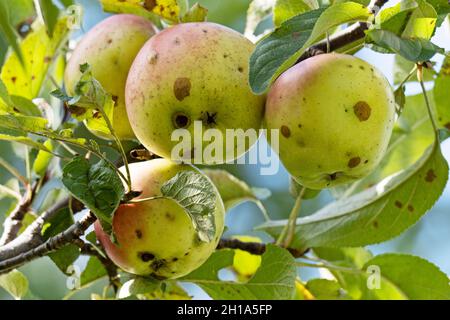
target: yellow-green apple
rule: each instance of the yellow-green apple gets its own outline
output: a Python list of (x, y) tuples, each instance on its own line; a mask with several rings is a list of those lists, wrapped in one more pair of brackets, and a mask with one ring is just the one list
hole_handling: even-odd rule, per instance
[[(105, 19), (89, 31), (82, 39), (74, 50), (68, 62), (64, 75), (66, 90), (69, 95), (74, 95), (75, 88), (81, 76), (80, 65), (87, 63), (91, 66), (92, 74), (101, 84), (106, 91), (112, 95), (115, 105), (111, 121), (114, 129), (120, 139), (135, 139), (134, 135), (127, 116), (125, 105), (125, 86), (127, 75), (131, 65), (137, 54), (146, 41), (156, 33), (156, 29), (151, 22), (141, 17), (128, 14), (118, 14)], [(112, 138), (108, 130), (99, 130), (88, 122), (87, 126), (94, 134), (106, 139)]]
[[(137, 138), (147, 149), (160, 156), (177, 160), (183, 159), (198, 163), (213, 164), (231, 161), (242, 155), (258, 139), (254, 130), (245, 139), (236, 139), (243, 144), (234, 143), (234, 134), (250, 133), (247, 129), (260, 129), (263, 117), (265, 97), (253, 94), (249, 85), (249, 58), (254, 48), (254, 44), (236, 31), (214, 23), (201, 22), (180, 24), (166, 29), (150, 39), (139, 52), (130, 70), (126, 87), (126, 105), (130, 121)], [(190, 134), (191, 142), (172, 135), (176, 129), (183, 129)], [(229, 131), (230, 135), (226, 135), (226, 129), (242, 129), (237, 131)], [(179, 149), (174, 147), (183, 142), (184, 146)], [(206, 136), (202, 142), (202, 131)], [(200, 142), (195, 144), (194, 139)], [(207, 129), (218, 129), (213, 131)]]
[[(214, 215), (216, 232), (213, 240), (209, 242), (201, 241), (188, 214), (178, 203), (171, 199), (163, 198), (134, 203), (121, 204), (115, 213), (113, 219), (112, 228), (118, 244), (112, 242), (109, 235), (104, 232), (98, 222), (95, 225), (96, 234), (110, 259), (125, 271), (143, 276), (150, 275), (160, 279), (177, 278), (187, 274), (200, 266), (212, 253), (215, 249), (223, 230), (225, 208), (217, 190), (213, 185), (216, 195), (216, 199)], [(165, 159), (155, 159), (146, 162), (134, 163), (130, 165), (132, 185), (133, 190), (141, 193), (135, 200), (161, 196), (161, 188), (164, 183), (183, 171), (190, 170), (203, 174), (197, 169), (189, 165), (181, 165)], [(120, 170), (125, 173), (123, 166)]]
[(368, 175), (378, 165), (386, 150), (392, 131), (395, 118), (395, 101), (391, 86), (381, 72), (367, 62), (349, 55), (332, 53), (315, 56), (299, 63), (282, 74), (271, 87), (267, 99), (265, 115), (265, 123), (268, 129), (279, 129), (279, 141), (271, 141), (272, 146), (278, 146), (280, 159), (288, 171), (300, 184), (312, 189), (320, 189), (354, 181)]

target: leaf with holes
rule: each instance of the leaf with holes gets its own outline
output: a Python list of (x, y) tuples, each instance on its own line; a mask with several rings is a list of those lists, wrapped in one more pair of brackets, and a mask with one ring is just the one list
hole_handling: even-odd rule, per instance
[(273, 300), (292, 299), (295, 293), (295, 282), (297, 274), (295, 260), (287, 250), (268, 244), (266, 251), (262, 257), (261, 265), (253, 277), (247, 283), (241, 283), (229, 281), (223, 281), (218, 278), (218, 272), (222, 269), (233, 265), (234, 252), (231, 250), (220, 250), (216, 252), (199, 268), (187, 276), (180, 279), (182, 281), (191, 282), (196, 284), (202, 288), (211, 298), (219, 300), (260, 300), (258, 299)]
[(208, 242), (212, 242), (216, 231), (214, 212), (216, 201), (215, 187), (207, 177), (200, 173), (188, 170), (179, 173), (165, 183), (161, 188), (161, 192), (164, 197), (171, 199), (178, 203), (184, 209), (191, 219), (201, 241)]
[[(442, 194), (448, 178), (448, 165), (442, 155), (438, 142), (435, 142), (414, 165), (388, 177), (373, 187), (349, 197), (338, 200), (326, 206), (314, 214), (297, 220), (296, 231), (292, 247), (303, 251), (310, 247), (328, 246), (332, 247), (361, 246), (372, 244), (388, 240), (400, 234), (418, 221), (434, 204)], [(282, 231), (287, 221), (271, 221), (257, 228), (266, 231), (276, 238)]]

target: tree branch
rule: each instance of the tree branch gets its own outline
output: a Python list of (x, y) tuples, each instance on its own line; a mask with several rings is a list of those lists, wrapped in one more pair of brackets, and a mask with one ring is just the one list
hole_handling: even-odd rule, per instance
[[(254, 242), (244, 242), (237, 239), (221, 239), (218, 244), (217, 249), (239, 249), (250, 253), (256, 255), (263, 255), (266, 249), (266, 244), (262, 243)], [(303, 256), (308, 250), (303, 251), (293, 248), (286, 248), (291, 254), (295, 258), (299, 258)]]
[[(354, 24), (339, 32), (329, 38), (329, 40), (324, 40), (319, 42), (315, 45), (309, 48), (297, 61), (297, 63), (307, 59), (316, 55), (322, 54), (327, 52), (327, 46), (329, 42), (329, 50), (334, 51), (364, 38), (366, 34), (365, 31), (369, 28), (369, 24), (365, 22), (358, 22)], [(387, 0), (372, 0), (368, 7), (374, 16), (377, 15), (381, 7), (389, 1)]]
[(29, 250), (6, 260), (0, 261), (0, 274), (6, 273), (13, 269), (18, 267), (39, 257), (44, 256), (61, 248), (82, 236), (88, 227), (96, 221), (96, 217), (89, 211), (83, 218), (64, 231), (51, 238), (50, 238), (41, 244)]

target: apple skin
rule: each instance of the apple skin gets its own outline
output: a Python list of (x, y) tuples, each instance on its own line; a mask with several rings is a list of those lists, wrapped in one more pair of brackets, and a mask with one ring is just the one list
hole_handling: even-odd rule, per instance
[[(120, 205), (113, 218), (113, 230), (119, 245), (112, 243), (109, 236), (102, 229), (97, 221), (94, 226), (97, 237), (111, 260), (122, 269), (130, 273), (145, 276), (151, 275), (159, 279), (171, 279), (184, 276), (202, 265), (215, 249), (223, 231), (225, 210), (222, 200), (216, 189), (217, 198), (215, 212), (216, 236), (210, 243), (201, 242), (198, 238), (188, 214), (175, 201), (168, 199), (158, 199), (137, 203)], [(143, 191), (140, 196), (134, 199), (146, 198), (161, 195), (160, 189), (163, 184), (181, 171), (190, 170), (201, 172), (197, 169), (189, 165), (180, 165), (166, 159), (156, 159), (145, 162), (130, 164), (133, 191)], [(123, 166), (120, 170), (125, 173)]]
[[(315, 56), (299, 63), (282, 74), (275, 82), (268, 93), (265, 116), (265, 123), (268, 129), (279, 129), (279, 156), (287, 171), (302, 185), (311, 189), (321, 189), (351, 182), (367, 176), (379, 163), (385, 153), (392, 132), (395, 119), (395, 100), (391, 86), (381, 72), (363, 60), (349, 55), (332, 53)], [(277, 146), (271, 141), (272, 147)]]
[[(114, 129), (120, 139), (125, 140), (136, 139), (128, 120), (125, 104), (125, 87), (127, 75), (131, 65), (137, 54), (146, 41), (156, 33), (156, 29), (152, 23), (141, 17), (129, 14), (118, 14), (105, 19), (88, 32), (79, 43), (71, 55), (66, 68), (64, 77), (67, 93), (73, 96), (75, 87), (81, 76), (79, 66), (85, 63), (89, 63), (92, 69), (93, 76), (99, 81), (106, 91), (112, 95), (116, 102), (112, 121)], [(96, 135), (104, 139), (112, 139), (111, 135), (88, 127), (88, 129)]]
[[(201, 120), (203, 132), (211, 127), (222, 131), (224, 139), (223, 157), (218, 162), (207, 156), (201, 161), (194, 161), (195, 164), (213, 164), (231, 161), (244, 153), (251, 146), (246, 142), (246, 148), (241, 152), (231, 145), (227, 149), (225, 133), (226, 129), (260, 129), (264, 112), (265, 97), (253, 94), (249, 85), (249, 59), (255, 45), (236, 31), (214, 23), (200, 22), (202, 23), (184, 23), (166, 29), (150, 39), (138, 54), (130, 70), (126, 87), (126, 105), (130, 122), (136, 136), (145, 147), (157, 155), (174, 160), (180, 160), (180, 157), (171, 157), (171, 151), (180, 141), (171, 141), (172, 132), (176, 129), (185, 128), (194, 138), (194, 121)], [(193, 142), (189, 151), (186, 160), (192, 160)], [(203, 142), (203, 149), (211, 142)]]

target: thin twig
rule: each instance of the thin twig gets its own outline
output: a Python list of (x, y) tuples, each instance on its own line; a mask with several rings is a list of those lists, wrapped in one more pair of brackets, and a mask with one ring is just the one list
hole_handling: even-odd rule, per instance
[(0, 156), (0, 166), (4, 167), (10, 174), (16, 178), (25, 186), (29, 185), (29, 181), (22, 175), (20, 173), (16, 168), (12, 166), (6, 161), (2, 158)]
[[(218, 244), (217, 249), (239, 249), (250, 253), (256, 255), (263, 255), (266, 249), (266, 244), (262, 243), (254, 242), (244, 242), (237, 239), (221, 239)], [(298, 258), (303, 256), (308, 250), (303, 251), (293, 248), (285, 248), (290, 252), (293, 257)]]

